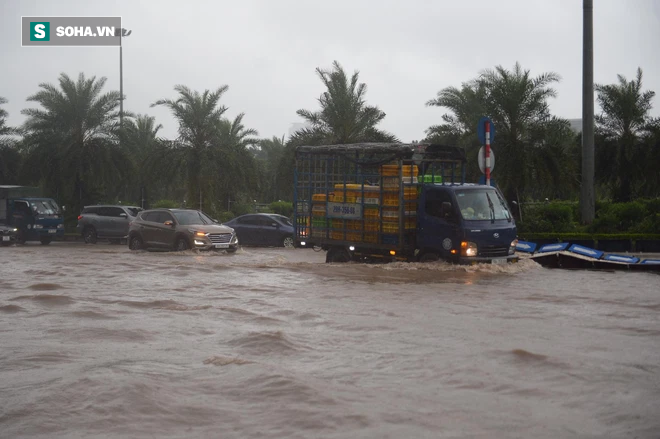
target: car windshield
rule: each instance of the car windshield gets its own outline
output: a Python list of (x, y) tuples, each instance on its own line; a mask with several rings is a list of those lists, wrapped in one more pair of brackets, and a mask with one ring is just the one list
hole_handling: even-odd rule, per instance
[(40, 200), (38, 201), (33, 201), (30, 203), (33, 211), (41, 215), (54, 215), (59, 214), (59, 207), (54, 200)]
[(462, 216), (466, 220), (507, 220), (511, 219), (511, 215), (504, 201), (497, 191), (492, 189), (486, 189), (482, 190), (465, 190), (456, 192), (458, 203)]
[(284, 224), (286, 225), (293, 226), (293, 225), (289, 218), (286, 217), (282, 215), (278, 215), (276, 214), (270, 216), (278, 220)]
[(171, 213), (173, 213), (177, 220), (179, 224), (184, 225), (197, 225), (214, 224), (213, 220), (203, 213), (198, 211), (175, 211)]

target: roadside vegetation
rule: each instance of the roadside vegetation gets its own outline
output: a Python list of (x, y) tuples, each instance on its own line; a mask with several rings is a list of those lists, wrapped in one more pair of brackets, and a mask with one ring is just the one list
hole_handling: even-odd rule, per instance
[[(295, 113), (308, 125), (290, 137), (264, 136), (244, 123), (244, 113), (232, 112), (222, 102), (231, 87), (221, 84), (214, 90), (197, 91), (180, 84), (154, 98), (153, 105), (168, 108), (179, 127), (176, 139), (160, 136), (162, 125), (151, 116), (125, 111), (122, 124), (119, 113), (119, 92), (105, 89), (106, 79), (80, 74), (75, 78), (62, 73), (55, 83), (43, 82), (27, 100), (24, 125), (15, 128), (7, 125), (6, 99), (0, 97), (0, 183), (40, 186), (46, 195), (67, 206), (67, 224), (71, 225), (84, 205), (106, 203), (157, 206), (200, 208), (220, 220), (255, 211), (270, 211), (288, 216), (292, 213), (293, 183), (293, 154), (296, 146), (369, 142), (409, 142), (379, 128), (387, 113), (367, 101), (367, 86), (357, 71), (350, 74), (336, 61), (328, 68), (318, 67), (315, 72), (326, 90), (318, 97), (310, 96), (310, 106)], [(522, 233), (635, 234), (660, 234), (660, 119), (651, 117), (655, 92), (643, 88), (643, 72), (639, 68), (631, 80), (620, 74), (613, 83), (595, 85), (598, 107), (596, 119), (596, 220), (590, 225), (581, 225), (577, 206), (581, 177), (581, 137), (571, 127), (569, 121), (551, 114), (550, 103), (558, 95), (555, 86), (562, 80), (558, 73), (546, 72), (534, 75), (517, 63), (511, 69), (501, 66), (485, 70), (465, 82), (440, 89), (419, 111), (438, 111), (439, 123), (428, 128), (419, 141), (461, 146), (468, 156), (468, 181), (477, 181), (480, 175), (477, 162), (477, 122), (482, 115), (490, 116), (498, 130), (493, 146), (498, 158), (493, 177), (512, 206)]]

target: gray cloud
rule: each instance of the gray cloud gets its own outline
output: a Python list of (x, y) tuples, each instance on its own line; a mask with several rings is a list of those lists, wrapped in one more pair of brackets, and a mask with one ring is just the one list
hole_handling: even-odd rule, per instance
[[(187, 2), (123, 0), (107, 3), (72, 0), (23, 2), (8, 0), (1, 5), (0, 52), (4, 58), (0, 94), (8, 99), (9, 123), (17, 126), (24, 120), (19, 110), (34, 105), (24, 101), (43, 82), (55, 83), (60, 71), (76, 77), (79, 72), (108, 78), (107, 89), (119, 89), (119, 48), (95, 47), (20, 47), (20, 16), (25, 15), (120, 15), (133, 34), (124, 41), (124, 74), (125, 110), (153, 115), (164, 125), (163, 136), (175, 137), (177, 126), (165, 108), (149, 108), (156, 99), (174, 96), (173, 85), (184, 84), (199, 91), (229, 84), (229, 90), (223, 100), (231, 118), (240, 112), (247, 113), (244, 122), (265, 137), (286, 134), (291, 123), (299, 121), (295, 111), (300, 108), (317, 109), (317, 97), (324, 90), (314, 71), (316, 67), (329, 67), (335, 58), (350, 72), (359, 69), (361, 80), (368, 84), (367, 100), (388, 113), (381, 127), (406, 141), (421, 139), (427, 126), (439, 123), (443, 110), (423, 106), (439, 89), (474, 78), (482, 69), (501, 64), (509, 69), (517, 60), (534, 74), (555, 70), (563, 79), (557, 87), (560, 96), (552, 102), (552, 110), (561, 117), (581, 117), (582, 1), (510, 0), (506, 2), (426, 0), (393, 1), (344, 0), (328, 2), (298, 0), (202, 1)], [(594, 11), (595, 43), (595, 82), (613, 83), (619, 73), (631, 78), (639, 65), (645, 70), (645, 88), (660, 91), (660, 62), (657, 45), (660, 40), (660, 2), (649, 0), (631, 2), (597, 0)], [(660, 115), (660, 97), (653, 114)]]

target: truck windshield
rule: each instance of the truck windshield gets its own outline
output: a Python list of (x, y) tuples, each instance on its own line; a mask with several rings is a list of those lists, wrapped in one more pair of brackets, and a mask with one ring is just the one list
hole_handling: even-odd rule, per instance
[(488, 189), (482, 190), (466, 190), (456, 191), (458, 203), (462, 216), (466, 220), (511, 220), (511, 215), (506, 206), (505, 202), (496, 190)]
[(33, 211), (41, 215), (54, 215), (59, 214), (59, 207), (54, 200), (40, 200), (38, 201), (34, 201), (30, 202)]

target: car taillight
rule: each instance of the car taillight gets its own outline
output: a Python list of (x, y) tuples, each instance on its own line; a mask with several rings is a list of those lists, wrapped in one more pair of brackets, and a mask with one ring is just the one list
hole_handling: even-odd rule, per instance
[(77, 217), (78, 221), (80, 221), (83, 217), (84, 216), (80, 215)]

